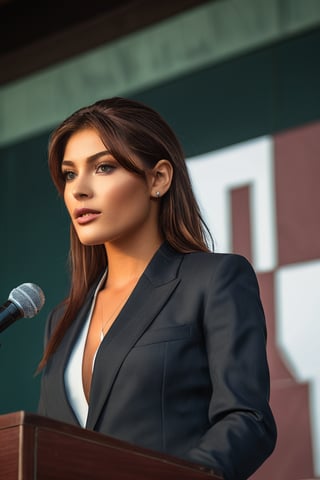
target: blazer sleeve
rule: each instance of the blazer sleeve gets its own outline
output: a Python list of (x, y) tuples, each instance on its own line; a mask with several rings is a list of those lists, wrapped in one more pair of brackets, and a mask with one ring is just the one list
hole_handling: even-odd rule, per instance
[[(55, 317), (60, 318), (61, 313), (62, 309), (62, 303), (56, 307), (50, 312), (46, 321), (45, 329), (44, 334), (44, 349), (45, 349), (50, 338), (56, 322), (54, 322)], [(37, 411), (39, 415), (47, 416), (47, 406), (46, 408), (47, 403), (45, 390), (43, 387), (44, 379), (44, 375), (42, 371), (40, 393)]]
[(191, 461), (207, 465), (214, 468), (228, 480), (243, 480), (249, 477), (273, 451), (276, 439), (276, 427), (269, 405), (269, 373), (266, 355), (266, 331), (264, 313), (261, 304), (256, 276), (250, 264), (244, 257), (237, 255), (222, 255), (211, 277), (206, 300), (203, 326), (205, 334), (207, 352), (212, 386), (212, 396), (208, 413), (211, 426), (203, 435), (199, 443), (186, 455)]

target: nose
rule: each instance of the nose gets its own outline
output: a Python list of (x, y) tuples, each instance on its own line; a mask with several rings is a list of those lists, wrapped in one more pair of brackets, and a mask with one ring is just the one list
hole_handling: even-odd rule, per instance
[(89, 183), (87, 178), (82, 177), (78, 176), (78, 177), (73, 183), (73, 190), (72, 192), (75, 199), (80, 200), (92, 197), (93, 193), (93, 191)]
[(73, 194), (74, 197), (78, 200), (84, 199), (88, 197), (88, 194), (86, 193), (81, 192), (77, 191), (74, 191)]

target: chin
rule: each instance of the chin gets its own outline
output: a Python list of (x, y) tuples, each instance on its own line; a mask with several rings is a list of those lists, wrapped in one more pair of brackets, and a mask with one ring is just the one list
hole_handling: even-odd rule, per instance
[(84, 238), (86, 239), (80, 238), (79, 239), (80, 243), (85, 246), (96, 246), (104, 244), (104, 241), (95, 239), (90, 239)]

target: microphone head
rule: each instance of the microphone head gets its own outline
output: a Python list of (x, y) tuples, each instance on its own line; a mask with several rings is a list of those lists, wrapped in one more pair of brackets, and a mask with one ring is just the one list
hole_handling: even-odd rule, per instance
[(31, 283), (25, 283), (15, 288), (11, 291), (9, 296), (9, 300), (16, 305), (23, 315), (24, 318), (32, 318), (40, 311), (43, 306), (45, 302), (45, 296), (43, 292), (40, 287), (35, 284)]

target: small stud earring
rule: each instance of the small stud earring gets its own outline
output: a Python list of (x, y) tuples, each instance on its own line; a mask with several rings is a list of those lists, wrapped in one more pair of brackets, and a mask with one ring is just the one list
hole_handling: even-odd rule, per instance
[(156, 193), (156, 197), (159, 198), (160, 198), (160, 193), (158, 190)]

